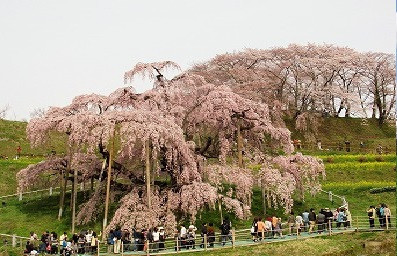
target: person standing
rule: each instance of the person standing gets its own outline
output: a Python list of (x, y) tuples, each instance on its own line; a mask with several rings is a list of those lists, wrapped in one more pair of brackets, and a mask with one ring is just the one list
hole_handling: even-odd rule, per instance
[(294, 213), (295, 212), (291, 211), (287, 221), (289, 230), (289, 235), (292, 235), (293, 228), (295, 225), (295, 218)]
[(215, 230), (213, 226), (213, 223), (209, 223), (209, 228), (208, 226), (207, 231), (208, 237), (209, 247), (214, 247), (215, 237)]
[(375, 212), (375, 208), (374, 206), (370, 206), (370, 207), (367, 211), (367, 213), (368, 215), (370, 228), (374, 228), (375, 227), (374, 223), (376, 211)]
[(166, 236), (165, 231), (163, 227), (159, 227), (159, 250), (165, 250), (165, 240)]
[(228, 218), (225, 218), (220, 228), (221, 232), (222, 244), (222, 246), (224, 246), (229, 237), (231, 226), (230, 222)]
[(152, 235), (153, 239), (152, 250), (151, 252), (158, 252), (158, 246), (159, 248), (158, 244), (160, 239), (160, 232), (159, 234), (158, 229), (156, 226), (153, 230)]
[(182, 224), (181, 227), (180, 231), (181, 247), (185, 248), (186, 246), (187, 230), (184, 224)]
[[(326, 223), (330, 222), (330, 225), (332, 229), (332, 225), (335, 218), (336, 221), (338, 213), (338, 209), (335, 210), (334, 213), (328, 208), (325, 208), (325, 212), (324, 214), (326, 217)], [(329, 225), (326, 226), (329, 228)]]
[[(206, 234), (207, 236), (207, 223), (203, 223), (202, 226), (201, 232), (202, 242), (200, 246), (200, 248), (203, 248), (207, 245), (203, 244), (205, 243), (205, 239), (204, 238)], [(208, 244), (208, 241), (207, 242)]]
[(266, 228), (265, 227), (265, 223), (263, 222), (261, 217), (259, 217), (257, 224), (258, 239), (260, 240), (264, 239), (265, 235)]
[(266, 237), (271, 238), (272, 238), (272, 218), (270, 217), (268, 217), (265, 222), (265, 225)]
[(348, 209), (347, 207), (345, 210), (346, 219), (345, 226), (345, 227), (350, 228), (351, 226), (352, 221), (352, 217), (351, 213)]
[(308, 231), (309, 223), (309, 213), (306, 209), (302, 214), (303, 221), (304, 227), (304, 231), (306, 232)]
[(258, 233), (258, 219), (256, 216), (253, 221), (252, 226), (250, 231), (252, 236), (252, 240), (255, 242), (257, 241)]
[(322, 209), (321, 209), (317, 217), (318, 233), (319, 233), (323, 232), (325, 220), (326, 220), (325, 211)]
[(340, 228), (342, 224), (342, 222), (345, 227), (346, 227), (344, 223), (345, 223), (345, 219), (346, 215), (345, 216), (344, 210), (345, 209), (341, 208), (338, 213), (337, 218), (337, 228)]
[(385, 224), (387, 224), (386, 228), (387, 226), (388, 228), (391, 227), (391, 212), (387, 205), (385, 204), (384, 203), (384, 208), (383, 208), (385, 220)]
[(297, 215), (295, 219), (295, 226), (297, 233), (297, 235), (299, 235), (301, 231), (301, 229), (303, 226), (303, 219), (301, 215)]
[(311, 234), (314, 230), (316, 224), (317, 218), (316, 214), (315, 213), (313, 208), (310, 209), (309, 218), (309, 234)]

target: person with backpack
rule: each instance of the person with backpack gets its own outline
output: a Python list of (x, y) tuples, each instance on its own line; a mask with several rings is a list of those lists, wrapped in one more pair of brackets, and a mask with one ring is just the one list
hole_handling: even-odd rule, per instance
[(221, 233), (222, 246), (224, 246), (226, 242), (229, 238), (230, 235), (231, 223), (228, 218), (225, 218), (223, 221), (223, 222), (220, 227)]
[(367, 213), (368, 215), (370, 228), (374, 228), (375, 227), (374, 223), (376, 211), (375, 212), (375, 208), (374, 206), (370, 206), (370, 207), (367, 211)]

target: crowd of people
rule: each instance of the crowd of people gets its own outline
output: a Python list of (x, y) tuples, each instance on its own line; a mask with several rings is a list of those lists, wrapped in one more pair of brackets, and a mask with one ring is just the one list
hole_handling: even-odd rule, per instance
[[(217, 236), (219, 239), (219, 244), (224, 245), (228, 242), (233, 243), (232, 236), (232, 222), (226, 217), (218, 228), (220, 234), (216, 235), (215, 228), (213, 223), (203, 223), (201, 228), (200, 237), (196, 235), (197, 229), (194, 225), (186, 226), (182, 224), (178, 230), (172, 235), (168, 237), (163, 227), (156, 227), (148, 229), (137, 230), (133, 228), (131, 232), (126, 229), (123, 230), (119, 227), (109, 232), (107, 236), (108, 252), (119, 253), (122, 251), (143, 251), (158, 252), (166, 249), (166, 238), (169, 237), (173, 238), (175, 250), (190, 249), (196, 249), (196, 242), (200, 242), (200, 247), (214, 247)], [(254, 218), (251, 226), (250, 233), (254, 242), (269, 238), (281, 238), (285, 235), (299, 235), (303, 232), (312, 233), (321, 233), (333, 229), (347, 228), (351, 227), (352, 220), (352, 216), (350, 212), (347, 208), (342, 207), (332, 210), (326, 208), (322, 209), (317, 213), (313, 208), (296, 215), (291, 211), (284, 224), (281, 218), (274, 215), (263, 218), (258, 216)], [(65, 231), (58, 239), (57, 233), (45, 231), (40, 238), (32, 231), (25, 250), (25, 255), (35, 255), (39, 253), (58, 254), (58, 252), (64, 255), (71, 255), (75, 253), (87, 253), (96, 251), (99, 243), (98, 237), (95, 232), (90, 230), (74, 233), (70, 239)], [(391, 226), (391, 212), (386, 204), (381, 204), (376, 207), (371, 205), (367, 212), (371, 229), (375, 227), (375, 220), (378, 216), (380, 227)], [(172, 247), (168, 243), (168, 248)]]
[(367, 211), (369, 222), (370, 228), (375, 228), (375, 218), (377, 217), (379, 221), (379, 227), (383, 228), (386, 227), (391, 227), (391, 211), (387, 205), (383, 203), (382, 203), (377, 206), (378, 207), (372, 206), (370, 206), (370, 207)]
[(77, 253), (95, 252), (98, 245), (98, 238), (95, 232), (91, 230), (81, 231), (80, 234), (74, 233), (70, 239), (65, 231), (59, 238), (56, 232), (45, 231), (42, 235), (40, 240), (35, 232), (31, 232), (29, 240), (26, 245), (24, 252), (25, 255), (37, 255), (41, 253), (54, 254), (61, 254), (67, 256)]
[[(287, 219), (287, 223), (282, 223), (281, 218), (274, 216), (269, 216), (263, 219), (260, 217), (254, 218), (251, 228), (252, 241), (259, 241), (266, 238), (272, 238), (283, 237), (283, 229), (287, 235), (299, 235), (303, 232), (307, 232), (310, 234), (314, 232), (321, 233), (326, 230), (333, 227), (334, 223), (336, 223), (336, 228), (347, 228), (351, 226), (352, 217), (350, 211), (346, 208), (341, 207), (332, 211), (328, 208), (321, 209), (317, 214), (313, 208), (310, 211), (306, 210), (302, 213), (295, 216), (293, 211), (291, 211)], [(281, 228), (284, 224), (286, 228)]]
[[(122, 245), (124, 251), (144, 251), (148, 250), (151, 252), (158, 252), (166, 249), (165, 239), (169, 237), (173, 238), (175, 251), (186, 249), (196, 249), (196, 242), (201, 240), (200, 247), (202, 248), (206, 246), (213, 247), (216, 239), (215, 228), (213, 223), (203, 223), (202, 225), (200, 237), (196, 234), (197, 228), (193, 225), (185, 226), (183, 223), (178, 230), (176, 230), (174, 234), (170, 236), (167, 235), (163, 227), (154, 227), (154, 228), (138, 230), (134, 229), (130, 232), (127, 230), (121, 230), (119, 226), (114, 230), (110, 231), (107, 237), (107, 243), (109, 246), (109, 252), (120, 253)], [(225, 245), (227, 241), (231, 241), (231, 223), (227, 217), (219, 227), (221, 240), (221, 244)]]

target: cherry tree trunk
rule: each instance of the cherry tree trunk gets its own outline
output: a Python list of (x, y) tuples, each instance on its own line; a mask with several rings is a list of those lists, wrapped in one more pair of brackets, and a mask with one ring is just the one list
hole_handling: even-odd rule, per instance
[(241, 133), (240, 124), (241, 124), (240, 120), (238, 120), (237, 127), (237, 141), (238, 157), (238, 165), (241, 169), (243, 167), (243, 163), (242, 150), (242, 142)]
[(60, 176), (60, 196), (59, 205), (58, 220), (60, 220), (62, 216), (63, 210), (64, 201), (65, 193), (64, 187), (65, 173), (64, 171), (61, 171)]
[(77, 189), (77, 170), (78, 169), (74, 168), (73, 185), (73, 198), (72, 215), (72, 234), (74, 234), (75, 228), (76, 209)]
[(105, 213), (103, 223), (103, 229), (104, 231), (107, 225), (107, 221), (109, 205), (109, 199), (110, 191), (111, 179), (112, 161), (112, 157), (113, 149), (109, 150), (109, 162), (108, 167), (107, 184), (106, 192), (105, 209)]
[(145, 143), (145, 158), (146, 156), (145, 171), (146, 185), (147, 203), (149, 209), (151, 206), (151, 193), (150, 184), (151, 186), (150, 178), (151, 174), (150, 161), (150, 144), (148, 139)]

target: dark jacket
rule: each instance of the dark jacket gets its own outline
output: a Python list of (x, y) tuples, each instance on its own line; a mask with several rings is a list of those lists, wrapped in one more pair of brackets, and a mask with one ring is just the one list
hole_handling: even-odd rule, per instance
[(309, 215), (309, 221), (316, 221), (316, 216), (315, 212), (310, 212)]

